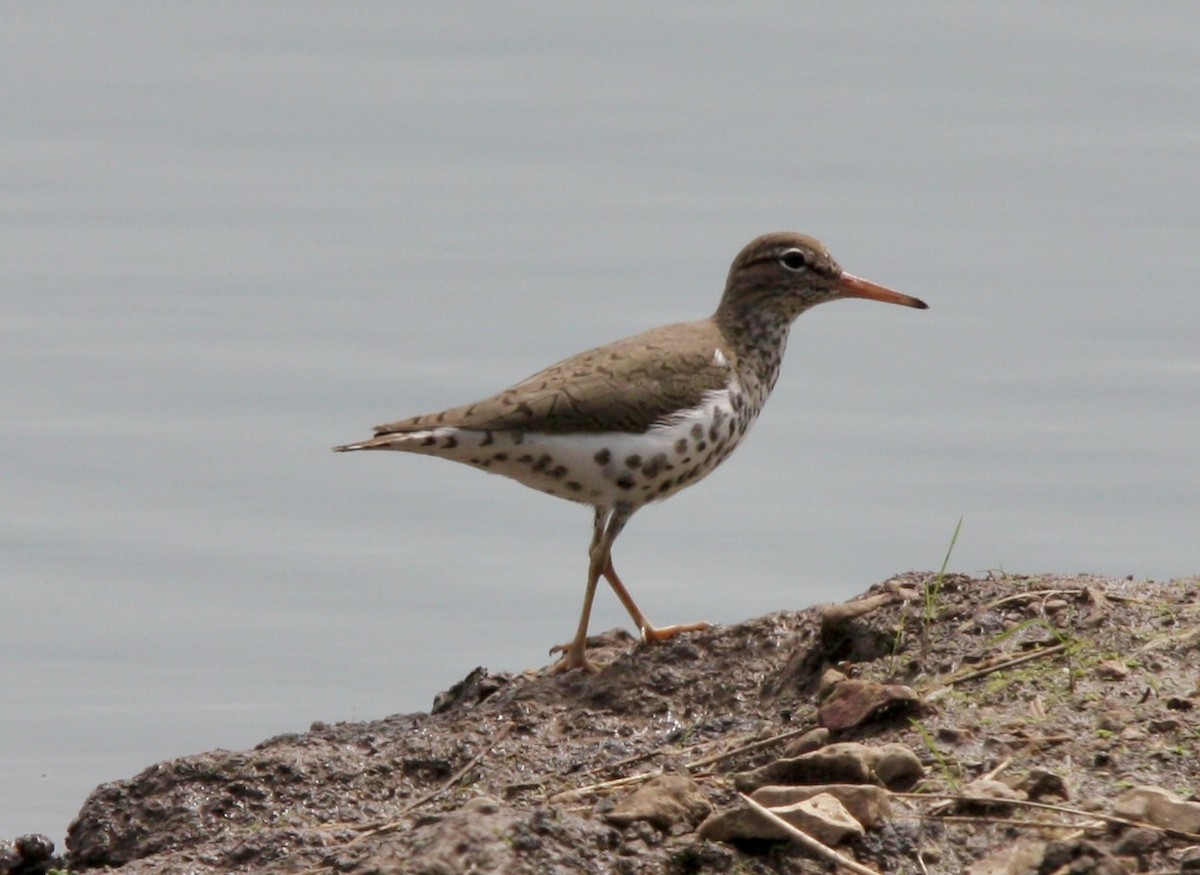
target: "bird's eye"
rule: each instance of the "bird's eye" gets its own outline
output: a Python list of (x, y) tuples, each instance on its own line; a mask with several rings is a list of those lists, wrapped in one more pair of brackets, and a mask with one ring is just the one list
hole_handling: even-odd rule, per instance
[(806, 255), (802, 250), (796, 249), (789, 249), (780, 256), (780, 261), (786, 269), (796, 272), (804, 272), (809, 266)]

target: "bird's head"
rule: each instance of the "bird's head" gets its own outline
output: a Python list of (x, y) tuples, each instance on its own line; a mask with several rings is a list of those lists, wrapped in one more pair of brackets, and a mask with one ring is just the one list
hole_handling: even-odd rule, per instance
[(790, 324), (801, 312), (817, 304), (841, 298), (862, 298), (922, 309), (928, 308), (923, 301), (857, 277), (842, 270), (823, 245), (813, 237), (791, 232), (766, 234), (749, 243), (734, 260), (729, 273), (725, 291), (717, 313), (718, 320), (744, 323), (764, 319)]

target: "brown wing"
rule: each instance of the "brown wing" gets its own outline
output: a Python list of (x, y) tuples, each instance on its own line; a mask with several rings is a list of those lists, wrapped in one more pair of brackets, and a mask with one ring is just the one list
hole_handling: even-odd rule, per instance
[[(375, 427), (376, 437), (443, 426), (477, 430), (506, 430), (564, 433), (583, 431), (640, 432), (676, 411), (698, 405), (707, 391), (725, 388), (734, 360), (715, 324), (708, 320), (662, 327), (583, 353), (549, 367), (489, 399), (436, 413), (419, 416)], [(727, 363), (719, 363), (715, 353), (721, 347)]]

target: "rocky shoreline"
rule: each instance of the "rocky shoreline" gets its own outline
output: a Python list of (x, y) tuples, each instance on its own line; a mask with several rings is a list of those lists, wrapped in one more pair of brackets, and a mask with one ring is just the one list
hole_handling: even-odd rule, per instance
[(278, 736), (240, 753), (218, 750), (172, 760), (94, 790), (69, 829), (65, 856), (36, 835), (0, 843), (0, 875), (53, 872), (185, 873), (707, 873), (894, 872), (1011, 875), (1034, 873), (1200, 872), (1200, 578), (1157, 583), (1083, 576), (960, 576), (911, 573), (880, 583), (852, 602), (772, 615), (646, 647), (617, 631), (599, 637), (590, 653), (607, 666), (599, 673), (495, 675), (480, 667), (438, 698), (432, 711), (361, 723), (314, 724), (307, 733)]

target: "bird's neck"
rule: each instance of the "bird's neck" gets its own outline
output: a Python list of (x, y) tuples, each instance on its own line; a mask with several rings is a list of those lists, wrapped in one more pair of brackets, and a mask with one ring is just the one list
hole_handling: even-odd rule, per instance
[(746, 314), (718, 313), (716, 319), (724, 337), (737, 356), (739, 377), (745, 390), (765, 400), (777, 381), (792, 319), (759, 311)]

